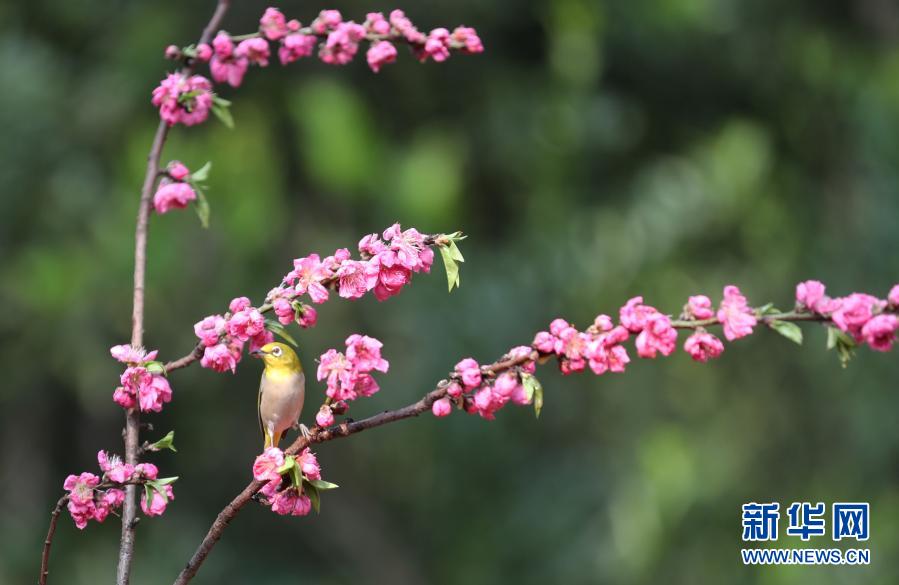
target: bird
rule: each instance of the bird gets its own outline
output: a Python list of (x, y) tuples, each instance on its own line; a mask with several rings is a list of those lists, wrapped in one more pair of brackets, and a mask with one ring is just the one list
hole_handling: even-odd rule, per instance
[(305, 436), (310, 432), (299, 421), (305, 398), (305, 377), (301, 363), (295, 351), (285, 343), (271, 342), (250, 353), (261, 358), (265, 365), (261, 378), (258, 399), (258, 415), (260, 428), (264, 439), (264, 449), (278, 446), (281, 438), (288, 429), (298, 427)]

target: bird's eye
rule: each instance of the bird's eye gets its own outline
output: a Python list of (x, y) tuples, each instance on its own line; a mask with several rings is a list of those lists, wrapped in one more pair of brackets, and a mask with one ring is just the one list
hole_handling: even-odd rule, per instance
[(276, 357), (280, 357), (282, 354), (282, 350), (281, 348), (276, 346), (272, 350), (271, 354)]

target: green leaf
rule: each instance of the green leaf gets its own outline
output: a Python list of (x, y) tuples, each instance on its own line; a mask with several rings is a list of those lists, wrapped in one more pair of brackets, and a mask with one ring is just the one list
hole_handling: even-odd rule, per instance
[(174, 436), (174, 430), (170, 430), (163, 438), (148, 446), (149, 450), (154, 451), (159, 451), (164, 449), (168, 449), (174, 452), (178, 452), (177, 451), (173, 444)]
[(197, 55), (197, 50), (195, 44), (191, 44), (182, 48), (181, 51), (184, 56), (191, 58), (195, 58)]
[(162, 486), (172, 484), (180, 478), (177, 476), (170, 477), (153, 480), (153, 483)]
[(292, 456), (287, 456), (284, 462), (277, 470), (278, 473), (282, 475), (296, 466), (295, 458)]
[(307, 480), (306, 481), (311, 484), (317, 489), (321, 491), (335, 489), (339, 487), (338, 485), (327, 481), (321, 480)]
[(447, 276), (448, 288), (449, 292), (452, 292), (453, 288), (460, 286), (460, 282), (459, 267), (449, 246), (440, 246), (439, 248), (445, 267)]
[(455, 241), (451, 240), (449, 245), (450, 253), (454, 260), (458, 262), (464, 262), (464, 258), (461, 253)]
[(801, 345), (803, 341), (803, 334), (801, 328), (794, 323), (786, 321), (774, 320), (767, 325), (781, 335), (799, 345)]
[(543, 406), (543, 389), (541, 384), (537, 378), (531, 374), (527, 373), (521, 373), (521, 379), (528, 401), (533, 400), (535, 412), (535, 416), (539, 417), (541, 411)]
[(190, 179), (194, 182), (201, 183), (207, 180), (211, 169), (212, 164), (211, 161), (208, 161), (199, 169), (190, 174)]
[(295, 347), (299, 347), (294, 338), (287, 332), (285, 328), (280, 322), (269, 319), (265, 319), (265, 328), (274, 333)]
[(320, 513), (320, 496), (318, 488), (315, 485), (308, 481), (303, 482), (303, 490), (305, 494), (309, 497), (312, 507), (316, 513)]
[(191, 183), (197, 195), (197, 199), (195, 204), (195, 208), (198, 216), (204, 229), (209, 227), (210, 206), (203, 190), (194, 183), (192, 181)]
[(151, 374), (165, 375), (166, 373), (163, 362), (157, 361), (145, 362), (144, 366)]
[(842, 366), (845, 368), (854, 355), (854, 351), (857, 346), (856, 342), (853, 338), (843, 331), (835, 327), (828, 327), (827, 349), (836, 349)]
[(230, 108), (231, 102), (218, 97), (219, 96), (214, 96), (213, 100), (212, 111), (213, 113), (227, 128), (232, 129), (234, 128), (234, 120), (229, 108)]

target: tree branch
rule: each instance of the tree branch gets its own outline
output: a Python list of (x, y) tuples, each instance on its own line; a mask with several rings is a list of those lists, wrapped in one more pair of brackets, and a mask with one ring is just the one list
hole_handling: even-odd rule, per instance
[(52, 512), (47, 535), (44, 542), (41, 560), (41, 567), (38, 581), (39, 585), (46, 585), (49, 572), (49, 560), (52, 543), (54, 537), (59, 516), (63, 506), (68, 499), (68, 495), (63, 495), (58, 501)]
[[(144, 181), (142, 186), (135, 231), (135, 256), (131, 346), (137, 347), (143, 346), (144, 318), (144, 298), (146, 274), (146, 255), (149, 219), (153, 191), (160, 174), (160, 160), (169, 128), (165, 121), (160, 121), (155, 134), (148, 158)], [(126, 495), (123, 507), (121, 537), (117, 573), (117, 585), (129, 585), (134, 544), (137, 504), (137, 491), (135, 486), (129, 485), (126, 489)], [(134, 465), (138, 463), (140, 418), (138, 408), (133, 408), (126, 411), (125, 434), (125, 462)], [(219, 27), (229, 4), (229, 0), (219, 0), (216, 8), (210, 20), (204, 29), (199, 42), (209, 42), (213, 34)], [(187, 64), (182, 71), (186, 74), (192, 73), (193, 64)]]

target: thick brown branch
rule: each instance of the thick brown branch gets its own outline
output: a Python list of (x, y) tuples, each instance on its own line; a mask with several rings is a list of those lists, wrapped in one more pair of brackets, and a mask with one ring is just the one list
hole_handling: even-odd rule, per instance
[(47, 535), (44, 542), (41, 560), (41, 567), (39, 577), (39, 585), (46, 585), (49, 572), (49, 560), (51, 548), (57, 525), (58, 519), (62, 509), (68, 498), (67, 496), (62, 496), (58, 501), (52, 512)]
[[(131, 346), (137, 347), (143, 346), (144, 301), (146, 274), (146, 256), (149, 221), (153, 191), (160, 174), (160, 161), (168, 130), (167, 124), (160, 120), (148, 157), (144, 181), (142, 186), (135, 231), (135, 257)], [(137, 508), (136, 487), (131, 485), (126, 488), (126, 497), (123, 505), (121, 538), (117, 572), (117, 585), (125, 585), (129, 584), (133, 551)], [(125, 429), (125, 459), (128, 464), (138, 463), (140, 422), (137, 408), (127, 410)], [(212, 17), (202, 32), (200, 42), (208, 42), (219, 27), (229, 4), (229, 0), (219, 0)], [(193, 69), (189, 63), (182, 72), (188, 75)]]

